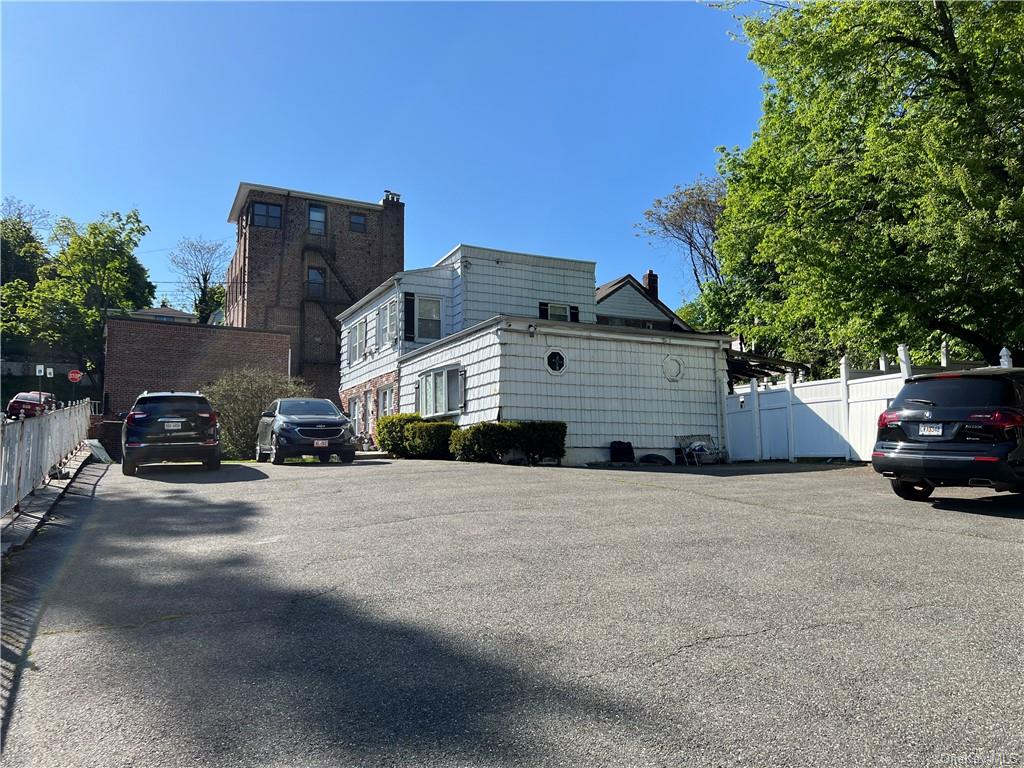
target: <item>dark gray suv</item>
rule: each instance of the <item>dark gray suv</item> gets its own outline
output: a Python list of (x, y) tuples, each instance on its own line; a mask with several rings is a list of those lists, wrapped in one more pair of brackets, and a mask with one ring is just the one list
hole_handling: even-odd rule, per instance
[(983, 487), (995, 490), (1024, 492), (1024, 368), (986, 368), (960, 372), (947, 372), (911, 377), (886, 411), (879, 416), (877, 439), (872, 455), (872, 464), (875, 471), (890, 479), (895, 493), (905, 499), (926, 500), (937, 486), (962, 486)]
[(332, 455), (337, 455), (342, 463), (351, 463), (355, 457), (356, 437), (350, 421), (330, 400), (309, 398), (285, 398), (274, 401), (262, 414), (257, 430), (256, 459), (261, 462), (270, 461), (275, 464), (282, 464), (286, 458), (305, 455), (318, 457), (322, 463), (328, 463)]

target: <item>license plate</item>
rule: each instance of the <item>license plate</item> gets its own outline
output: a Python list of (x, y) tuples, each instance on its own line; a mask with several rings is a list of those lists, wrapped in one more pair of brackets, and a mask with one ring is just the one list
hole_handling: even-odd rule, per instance
[(165, 422), (164, 425), (166, 431), (182, 430), (182, 422)]
[(319, 448), (328, 447), (329, 442), (325, 439), (318, 439), (314, 441), (314, 447)]
[(942, 436), (943, 432), (942, 424), (924, 423), (919, 425), (919, 435), (924, 436)]

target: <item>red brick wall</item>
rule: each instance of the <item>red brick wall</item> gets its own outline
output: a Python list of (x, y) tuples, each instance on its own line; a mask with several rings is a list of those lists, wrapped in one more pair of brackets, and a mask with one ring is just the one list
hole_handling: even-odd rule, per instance
[[(378, 413), (379, 409), (378, 390), (394, 384), (394, 388), (391, 413), (397, 413), (399, 405), (397, 379), (397, 372), (389, 372), (344, 390), (340, 390), (338, 394), (343, 410), (350, 415), (349, 410), (349, 402), (351, 398), (357, 398), (360, 403), (365, 403), (365, 393), (370, 392), (369, 431), (376, 442), (375, 428), (377, 418), (385, 414)], [(366, 431), (366, 421), (364, 416), (361, 423), (356, 428), (357, 434)]]
[(109, 411), (116, 413), (130, 408), (138, 394), (146, 390), (153, 391), (172, 390), (189, 391), (200, 390), (222, 374), (235, 369), (250, 367), (288, 374), (289, 334), (202, 325), (176, 324), (142, 320), (117, 318), (108, 320), (106, 331), (106, 356), (104, 396)]

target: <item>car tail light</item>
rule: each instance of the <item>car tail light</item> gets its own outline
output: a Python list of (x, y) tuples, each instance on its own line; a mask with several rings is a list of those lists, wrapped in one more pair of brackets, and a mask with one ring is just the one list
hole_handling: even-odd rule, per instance
[(148, 418), (149, 413), (141, 411), (130, 411), (126, 417), (126, 423), (129, 425), (136, 425), (141, 420)]
[(1000, 460), (998, 457), (990, 456), (975, 456), (972, 461), (979, 462), (997, 462)]
[(197, 412), (196, 416), (203, 418), (209, 419), (211, 426), (217, 424), (217, 418), (218, 414), (215, 410), (210, 412)]
[(890, 410), (884, 412), (879, 415), (877, 424), (879, 428), (883, 428), (899, 422), (901, 419), (901, 411), (897, 410)]
[(969, 420), (982, 422), (1000, 429), (1011, 429), (1024, 426), (1024, 416), (1020, 412), (1012, 411), (1004, 411), (999, 410), (989, 413), (971, 414), (968, 418)]

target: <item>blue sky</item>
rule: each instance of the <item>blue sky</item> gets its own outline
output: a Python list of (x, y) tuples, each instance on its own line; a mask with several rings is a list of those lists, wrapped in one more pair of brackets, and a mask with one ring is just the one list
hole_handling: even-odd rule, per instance
[(679, 254), (635, 236), (634, 225), (654, 198), (715, 168), (717, 145), (748, 145), (760, 111), (760, 73), (729, 34), (738, 24), (728, 12), (697, 4), (355, 4), (184, 3), (2, 4), (2, 192), (82, 222), (108, 211), (137, 207), (152, 230), (138, 250), (160, 292), (174, 292), (166, 255), (182, 235), (234, 240), (227, 214), (239, 180), (374, 201), (388, 188), (400, 192), (406, 204), (406, 267), (427, 266), (460, 242), (598, 262), (598, 282), (653, 268), (661, 275), (662, 297), (673, 307), (690, 287)]

